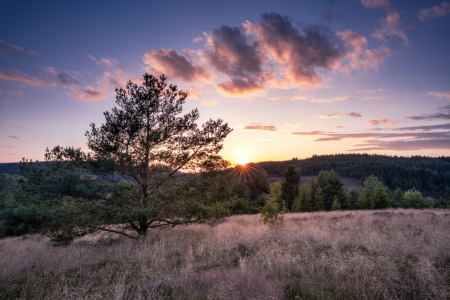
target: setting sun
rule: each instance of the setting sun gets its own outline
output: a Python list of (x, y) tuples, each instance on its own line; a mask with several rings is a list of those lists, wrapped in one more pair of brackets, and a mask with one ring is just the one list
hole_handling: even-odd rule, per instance
[(239, 159), (238, 162), (240, 165), (244, 165), (248, 163), (249, 163), (249, 159), (244, 157), (243, 157)]

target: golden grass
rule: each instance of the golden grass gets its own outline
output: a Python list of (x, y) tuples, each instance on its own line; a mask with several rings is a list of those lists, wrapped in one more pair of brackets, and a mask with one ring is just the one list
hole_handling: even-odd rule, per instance
[(147, 240), (136, 241), (100, 234), (85, 237), (64, 248), (49, 245), (48, 238), (36, 235), (24, 238), (11, 238), (0, 240), (0, 299), (450, 299), (450, 210), (411, 210), (399, 209), (378, 211), (353, 211), (286, 214), (284, 227), (273, 231), (260, 222), (260, 215), (232, 216), (213, 226), (205, 224), (151, 231)]

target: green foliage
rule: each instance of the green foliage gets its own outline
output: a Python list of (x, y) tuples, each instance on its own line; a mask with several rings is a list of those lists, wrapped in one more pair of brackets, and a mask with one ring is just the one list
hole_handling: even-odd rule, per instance
[(339, 174), (332, 170), (330, 171), (321, 171), (318, 176), (317, 179), (318, 188), (320, 189), (320, 199), (323, 203), (323, 210), (329, 211), (336, 196), (341, 206), (346, 202), (346, 194), (343, 188), (344, 184), (341, 181)]
[(285, 199), (285, 204), (287, 209), (290, 210), (292, 209), (292, 205), (294, 201), (298, 194), (298, 190), (301, 178), (297, 171), (296, 171), (294, 166), (289, 166), (285, 172), (283, 174), (285, 178), (285, 180), (282, 184), (282, 197), (284, 201)]
[(264, 224), (269, 225), (270, 228), (276, 228), (282, 226), (284, 221), (284, 210), (280, 211), (278, 203), (268, 195), (264, 197), (268, 198), (267, 199), (266, 202), (264, 206), (260, 208), (261, 218), (264, 223)]
[(0, 217), (9, 234), (22, 234), (34, 232), (49, 233), (56, 241), (65, 241), (98, 230), (113, 232), (133, 238), (145, 236), (150, 228), (200, 222), (207, 218), (223, 217), (232, 213), (238, 200), (227, 184), (217, 173), (200, 176), (179, 173), (183, 169), (202, 171), (224, 170), (229, 164), (218, 155), (223, 146), (222, 142), (231, 131), (228, 125), (221, 120), (209, 120), (200, 127), (196, 123), (199, 117), (198, 109), (194, 109), (190, 113), (180, 116), (187, 94), (166, 83), (166, 77), (157, 78), (145, 73), (143, 85), (139, 86), (129, 81), (126, 88), (116, 89), (116, 107), (104, 113), (105, 123), (98, 127), (94, 123), (86, 134), (88, 147), (93, 152), (85, 153), (79, 149), (58, 147), (46, 151), (44, 164), (23, 160), (19, 168), (26, 180), (21, 188), (16, 188), (13, 199), (0, 213)]
[(331, 211), (341, 210), (341, 205), (339, 203), (337, 196), (336, 196), (333, 201), (331, 208)]
[(376, 177), (372, 175), (364, 183), (364, 187), (361, 191), (360, 196), (358, 202), (358, 207), (362, 209), (381, 209), (389, 207), (390, 203), (390, 193), (387, 187), (385, 187), (381, 181)]
[(281, 203), (282, 193), (282, 182), (280, 181), (278, 181), (271, 184), (270, 185), (270, 194), (274, 200), (280, 203)]
[(418, 191), (413, 189), (406, 192), (405, 191), (404, 198), (403, 207), (406, 208), (412, 208), (419, 209), (426, 208), (426, 204), (425, 200), (420, 191)]
[(348, 191), (347, 196), (347, 209), (352, 210), (356, 209), (358, 207), (357, 205), (359, 197), (359, 190), (354, 188), (352, 188)]
[(401, 190), (398, 186), (393, 195), (393, 198), (391, 203), (392, 207), (396, 208), (401, 207), (403, 206), (404, 200), (404, 194), (402, 190)]

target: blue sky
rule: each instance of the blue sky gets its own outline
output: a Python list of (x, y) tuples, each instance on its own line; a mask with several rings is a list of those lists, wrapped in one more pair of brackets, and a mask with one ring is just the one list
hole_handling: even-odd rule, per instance
[(198, 106), (202, 122), (210, 118), (222, 118), (235, 129), (227, 139), (222, 153), (226, 159), (236, 162), (245, 158), (252, 161), (279, 160), (322, 154), (362, 152), (395, 155), (450, 155), (450, 55), (450, 2), (377, 0), (348, 1), (322, 1), (180, 1), (149, 2), (89, 1), (65, 2), (3, 1), (0, 5), (0, 145), (0, 162), (18, 161), (23, 157), (42, 160), (45, 148), (58, 145), (81, 147), (86, 150), (84, 134), (91, 122), (99, 124), (103, 121), (103, 112), (114, 107), (115, 86), (123, 86), (128, 79), (139, 83), (143, 73), (167, 74), (170, 81), (191, 93), (185, 105), (187, 111)]

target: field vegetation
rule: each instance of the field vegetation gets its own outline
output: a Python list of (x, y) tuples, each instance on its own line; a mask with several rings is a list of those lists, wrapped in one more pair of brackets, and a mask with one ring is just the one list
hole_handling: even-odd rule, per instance
[(7, 299), (449, 299), (450, 295), (450, 213), (446, 210), (387, 209), (389, 210), (346, 211), (285, 214), (284, 226), (271, 229), (260, 220), (260, 215), (233, 216), (210, 223), (155, 229), (146, 239), (134, 240), (108, 233), (97, 233), (77, 239), (68, 246), (54, 247), (47, 237), (40, 235), (7, 238), (0, 241), (0, 299)]

